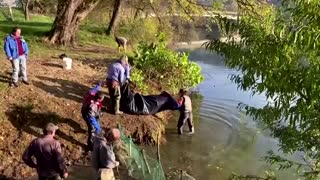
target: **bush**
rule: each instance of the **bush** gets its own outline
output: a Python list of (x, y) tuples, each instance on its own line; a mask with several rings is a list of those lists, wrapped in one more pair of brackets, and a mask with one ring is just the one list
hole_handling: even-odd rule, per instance
[(203, 77), (201, 73), (201, 69), (196, 63), (189, 61), (187, 53), (180, 54), (171, 50), (167, 48), (167, 46), (164, 35), (160, 34), (157, 39), (157, 42), (150, 44), (142, 42), (138, 44), (133, 62), (135, 68), (140, 71), (140, 75), (144, 78), (137, 79), (141, 76), (132, 77), (132, 80), (141, 85), (151, 82), (155, 82), (165, 89), (171, 92), (177, 92), (181, 88), (189, 88), (194, 87), (203, 81)]

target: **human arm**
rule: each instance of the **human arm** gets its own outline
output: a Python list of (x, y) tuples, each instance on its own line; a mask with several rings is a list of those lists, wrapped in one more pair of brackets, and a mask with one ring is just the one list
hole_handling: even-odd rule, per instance
[(181, 105), (182, 106), (184, 99), (185, 98), (181, 97), (177, 100), (177, 102), (180, 108)]
[(94, 95), (100, 90), (103, 83), (101, 80), (96, 86), (91, 89), (90, 90), (90, 94), (93, 95)]
[(125, 75), (127, 80), (129, 81), (130, 79), (130, 71), (131, 69), (129, 64), (128, 63), (125, 67)]
[(33, 140), (30, 144), (25, 150), (23, 154), (22, 159), (25, 163), (26, 164), (30, 167), (32, 168), (36, 168), (37, 166), (37, 164), (33, 161), (32, 157), (34, 156), (34, 142)]
[(56, 157), (58, 172), (61, 178), (66, 178), (68, 176), (66, 162), (65, 164), (65, 160), (62, 154), (61, 147), (60, 143), (56, 141), (56, 146), (55, 144), (54, 152)]
[(9, 60), (12, 60), (12, 56), (10, 47), (9, 38), (8, 36), (5, 40), (4, 46), (4, 50), (6, 55)]
[(111, 169), (116, 167), (119, 166), (119, 162), (117, 161), (116, 161), (114, 152), (113, 151), (112, 146), (107, 144), (105, 144), (100, 147), (99, 155), (100, 159), (99, 160), (102, 167)]

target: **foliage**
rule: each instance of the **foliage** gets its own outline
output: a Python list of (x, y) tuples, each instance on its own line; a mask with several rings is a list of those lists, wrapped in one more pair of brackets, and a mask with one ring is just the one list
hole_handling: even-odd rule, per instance
[(156, 40), (155, 35), (160, 31), (158, 31), (160, 26), (158, 22), (154, 19), (149, 18), (151, 19), (139, 19), (131, 21), (121, 21), (119, 27), (117, 31), (117, 36), (123, 36), (127, 38), (128, 38), (130, 44), (133, 45), (141, 41), (150, 42), (152, 42)]
[(159, 34), (157, 42), (150, 44), (143, 42), (139, 43), (137, 50), (135, 52), (135, 58), (133, 62), (135, 67), (143, 72), (144, 74), (145, 81), (152, 80), (156, 81), (160, 86), (172, 92), (177, 92), (179, 88), (187, 88), (194, 87), (200, 83), (203, 79), (203, 76), (201, 74), (201, 69), (196, 63), (189, 61), (187, 53), (180, 54), (171, 50), (167, 48), (165, 38), (163, 34)]
[[(273, 136), (279, 139), (279, 145), (282, 151), (289, 155), (295, 152), (304, 152), (303, 164), (299, 162), (289, 162), (285, 157), (273, 156), (269, 153), (268, 157), (271, 163), (280, 163), (282, 168), (287, 168), (293, 165), (304, 167), (300, 174), (310, 179), (319, 179), (320, 165), (319, 167), (320, 157), (320, 125), (319, 121), (320, 103), (320, 79), (319, 75), (320, 71), (319, 51), (320, 24), (319, 26), (320, 15), (318, 9), (320, 5), (320, 1), (314, 0), (305, 1), (301, 0), (297, 0), (283, 1), (281, 6), (277, 7), (263, 1), (243, 0), (238, 0), (239, 8), (241, 12), (241, 18), (236, 23), (220, 17), (215, 20), (220, 27), (229, 37), (228, 41), (222, 42), (218, 40), (214, 40), (206, 45), (207, 48), (225, 57), (226, 66), (238, 69), (243, 73), (240, 75), (235, 75), (231, 78), (242, 90), (251, 90), (252, 94), (259, 93), (265, 93), (267, 99), (272, 99), (272, 102), (268, 102), (266, 106), (262, 108), (257, 108), (243, 105), (249, 115), (252, 115), (256, 120), (260, 120), (266, 127), (270, 129)], [(238, 30), (241, 39), (239, 43), (235, 42), (230, 34)]]

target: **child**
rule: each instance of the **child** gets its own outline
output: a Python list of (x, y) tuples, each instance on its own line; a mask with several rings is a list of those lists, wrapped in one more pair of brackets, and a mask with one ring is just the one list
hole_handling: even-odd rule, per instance
[(186, 121), (188, 122), (188, 124), (190, 132), (189, 134), (193, 134), (194, 132), (193, 122), (192, 109), (192, 105), (190, 97), (187, 95), (187, 91), (183, 89), (180, 89), (179, 93), (180, 95), (180, 97), (178, 101), (179, 107), (180, 115), (177, 127), (178, 129), (178, 134), (183, 134), (183, 127)]
[(71, 70), (72, 66), (72, 59), (68, 57), (67, 56), (66, 54), (62, 54), (58, 57), (63, 60), (63, 68), (66, 70)]
[(88, 102), (87, 99), (83, 102), (82, 108), (81, 110), (82, 116), (86, 123), (88, 128), (87, 151), (92, 151), (93, 145), (93, 137), (97, 134), (101, 132), (101, 128), (99, 122), (100, 116), (101, 114), (102, 102), (104, 98), (104, 95), (100, 92), (96, 92), (93, 98), (93, 99)]

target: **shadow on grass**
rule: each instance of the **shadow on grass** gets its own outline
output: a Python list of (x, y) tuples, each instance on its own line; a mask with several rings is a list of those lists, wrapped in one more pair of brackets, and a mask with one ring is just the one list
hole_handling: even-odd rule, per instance
[(54, 63), (42, 63), (42, 65), (49, 67), (57, 68), (61, 69), (64, 67), (62, 65)]
[[(85, 132), (78, 123), (71, 119), (63, 118), (58, 115), (54, 112), (42, 113), (33, 112), (33, 106), (31, 105), (26, 105), (22, 106), (18, 105), (15, 105), (7, 111), (6, 114), (8, 117), (13, 126), (19, 131), (19, 135), (21, 136), (23, 131), (24, 132), (33, 135), (37, 137), (41, 136), (41, 133), (38, 132), (34, 129), (32, 127), (40, 128), (40, 129), (44, 128), (46, 124), (50, 122), (61, 126), (61, 124), (67, 124), (75, 130), (75, 131), (80, 132)], [(69, 142), (78, 146), (84, 147), (85, 145), (82, 143), (76, 140), (71, 136), (61, 130), (57, 130), (57, 136)]]

